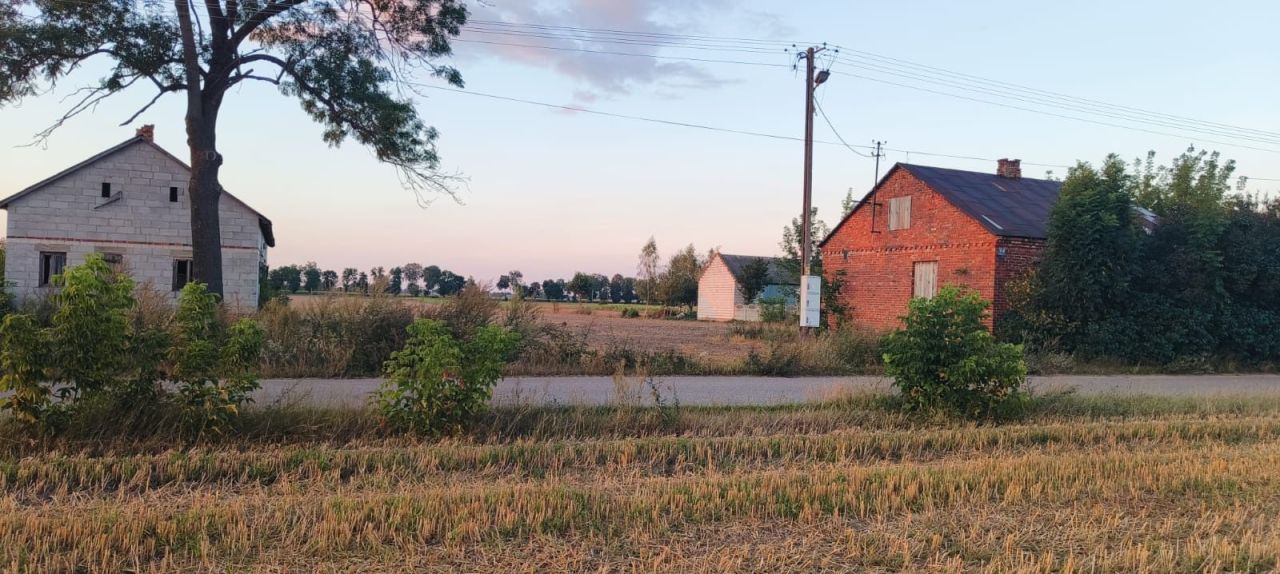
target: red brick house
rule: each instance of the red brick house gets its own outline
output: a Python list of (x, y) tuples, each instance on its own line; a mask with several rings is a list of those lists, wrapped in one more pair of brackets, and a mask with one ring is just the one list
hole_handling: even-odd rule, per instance
[(897, 163), (853, 211), (844, 218), (820, 244), (824, 272), (830, 280), (843, 272), (841, 300), (847, 311), (844, 319), (876, 329), (897, 328), (912, 296), (932, 297), (942, 285), (954, 284), (970, 287), (992, 302), (992, 312), (995, 322), (1007, 308), (1006, 285), (1033, 267), (1045, 244), (1049, 214), (1058, 196), (1060, 182), (1021, 177), (1020, 160), (1000, 160), (996, 174), (983, 173)]

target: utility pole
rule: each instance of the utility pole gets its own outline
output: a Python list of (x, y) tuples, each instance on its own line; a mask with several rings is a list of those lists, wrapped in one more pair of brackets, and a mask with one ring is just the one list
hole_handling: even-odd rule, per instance
[(815, 55), (827, 48), (824, 47), (808, 47), (803, 55), (806, 61), (805, 86), (805, 128), (803, 190), (803, 208), (801, 222), (801, 307), (800, 311), (802, 332), (806, 327), (817, 327), (816, 323), (809, 318), (809, 309), (818, 302), (809, 300), (813, 294), (810, 285), (812, 240), (811, 235), (811, 210), (813, 143), (814, 97), (816, 88), (828, 79), (830, 73), (825, 70), (815, 74), (816, 68)]
[(873, 182), (873, 186), (879, 183), (879, 175), (880, 158), (884, 156), (882, 149), (882, 145), (887, 142), (883, 141), (873, 140), (875, 146), (875, 150), (872, 155), (875, 159), (875, 179)]

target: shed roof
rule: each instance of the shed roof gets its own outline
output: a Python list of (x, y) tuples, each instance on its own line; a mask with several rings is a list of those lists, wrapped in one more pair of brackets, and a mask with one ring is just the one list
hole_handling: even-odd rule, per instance
[[(0, 201), (0, 209), (7, 209), (12, 202), (37, 191), (87, 166), (136, 144), (142, 143), (148, 145), (179, 164), (186, 170), (190, 172), (190, 166), (149, 139), (138, 135), (100, 152), (62, 171), (36, 183)], [(256, 215), (259, 219), (260, 228), (267, 245), (271, 247), (275, 246), (272, 222), (265, 216), (224, 189), (222, 194), (239, 203)]]
[(765, 260), (768, 264), (768, 284), (775, 285), (798, 285), (799, 281), (795, 274), (788, 270), (782, 258), (774, 257), (735, 255), (721, 253), (717, 254), (737, 281), (741, 282), (745, 267), (755, 260)]

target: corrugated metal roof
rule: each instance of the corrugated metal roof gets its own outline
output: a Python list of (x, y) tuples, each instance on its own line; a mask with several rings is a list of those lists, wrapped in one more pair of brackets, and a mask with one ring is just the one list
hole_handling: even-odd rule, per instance
[(772, 257), (734, 255), (720, 253), (719, 256), (736, 280), (741, 281), (743, 271), (747, 265), (756, 260), (766, 260), (769, 266), (768, 283), (772, 285), (798, 285), (799, 281), (795, 274), (788, 271), (781, 258)]
[(907, 164), (897, 164), (933, 189), (996, 235), (1011, 237), (1046, 238), (1049, 216), (1058, 196), (1062, 182), (1029, 178), (1006, 178), (994, 174)]

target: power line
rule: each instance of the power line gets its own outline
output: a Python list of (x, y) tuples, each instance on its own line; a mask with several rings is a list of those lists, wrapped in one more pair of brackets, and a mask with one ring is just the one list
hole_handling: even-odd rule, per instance
[[(803, 142), (803, 138), (799, 137), (706, 125), (680, 121), (603, 111), (577, 106), (558, 104), (500, 95), (419, 83), (411, 83), (418, 87), (503, 101), (534, 105), (548, 108), (665, 125), (698, 129), (779, 140)], [(892, 148), (882, 148), (889, 151), (935, 157), (990, 162), (997, 161), (991, 158)], [(820, 140), (814, 142), (826, 145), (842, 145), (849, 148), (875, 149), (871, 146), (867, 146)], [(1071, 167), (1066, 165), (1040, 163), (1024, 161), (1022, 165), (1064, 168)]]
[[(1186, 134), (1178, 134), (1130, 126), (1057, 113), (1043, 110), (966, 96), (882, 79), (848, 72), (832, 72), (839, 74), (881, 83), (935, 94), (965, 100), (1056, 117), (1122, 129), (1179, 138), (1188, 138)], [(1272, 153), (1280, 153), (1280, 150), (1259, 147), (1202, 138), (1193, 138), (1203, 142), (1255, 150)]]
[(619, 56), (639, 57), (656, 59), (729, 64), (769, 67), (791, 68), (789, 64), (759, 62), (719, 59), (661, 55), (591, 49), (502, 42), (458, 38), (453, 41), (512, 47), (531, 48), (559, 51), (567, 51)]
[[(1020, 94), (1015, 90), (960, 83), (935, 75), (922, 75), (918, 72), (877, 62), (850, 62), (849, 65), (872, 71), (906, 78), (932, 85), (937, 85), (1053, 108), (1126, 121), (1261, 143), (1280, 143), (1279, 140), (1223, 131), (1219, 128), (1206, 128), (1097, 109), (1100, 106), (1115, 108), (1123, 107), (1060, 95), (1046, 96), (1028, 95), (1028, 91), (1045, 92), (1041, 90), (1026, 89)], [(1239, 143), (1206, 139), (1199, 135), (1177, 134), (1060, 113), (973, 97), (846, 72), (836, 72), (854, 77), (965, 100), (1116, 128), (1180, 138), (1188, 137), (1210, 143), (1277, 153), (1277, 150)], [(678, 43), (641, 41), (640, 46), (725, 50), (737, 49), (721, 46), (712, 48), (705, 45), (685, 45)], [(713, 61), (709, 58), (687, 58), (691, 61), (705, 60), (714, 63), (777, 67), (782, 65), (738, 60)], [(611, 51), (523, 44), (519, 46), (538, 49), (607, 53)], [(575, 36), (570, 37), (541, 35), (552, 39), (609, 42), (606, 38)], [(634, 57), (648, 57), (658, 59), (677, 59), (681, 57), (625, 53), (614, 53)], [(908, 63), (916, 67), (939, 70), (948, 75), (966, 77), (970, 76), (935, 68)], [(1061, 103), (1048, 100), (1066, 98), (1090, 103), (1085, 104)], [(980, 79), (982, 82), (1012, 86), (1016, 84)], [(1136, 113), (1166, 117), (1174, 117), (1140, 110)], [(1190, 120), (1201, 125), (1226, 125)], [(591, 32), (591, 28), (572, 28), (576, 30)], [(541, 26), (541, 28), (571, 28), (567, 27)], [(761, 53), (761, 50), (746, 50), (750, 53)], [(885, 59), (907, 62), (886, 57), (874, 56)], [(1260, 130), (1248, 130), (1253, 132), (1268, 133)], [(507, 24), (514, 27), (521, 25)]]
[(798, 42), (752, 38), (681, 34), (651, 31), (647, 32), (557, 25), (507, 22), (503, 21), (472, 19), (468, 23), (502, 27), (517, 28), (527, 28), (581, 32), (601, 33), (617, 35), (704, 41), (731, 41), (752, 44), (782, 44), (786, 45), (803, 44), (818, 44), (818, 42)]
[(867, 158), (873, 157), (872, 155), (866, 154), (859, 151), (850, 146), (839, 133), (825, 112), (820, 103), (815, 100), (815, 106), (826, 123), (833, 133), (844, 147), (855, 154)]
[(1163, 113), (1130, 106), (1121, 105), (1034, 88), (1014, 83), (1006, 82), (913, 62), (860, 50), (838, 46), (841, 49), (873, 59), (887, 61), (905, 66), (929, 70), (974, 81), (1011, 88), (1021, 91), (1033, 92), (1066, 100), (1071, 100), (1095, 105), (1190, 122), (1271, 136), (1280, 136), (1280, 132), (1276, 132), (1201, 120), (1184, 116)]
[(1033, 97), (1028, 97), (1003, 90), (963, 84), (943, 79), (936, 79), (929, 76), (901, 72), (892, 68), (886, 69), (879, 66), (849, 61), (848, 65), (866, 70), (919, 81), (931, 84), (957, 88), (963, 90), (1017, 101), (1073, 111), (1150, 125), (1160, 126), (1208, 135), (1221, 136), (1269, 144), (1280, 144), (1280, 136), (1272, 137), (1264, 137), (1221, 130), (1214, 128), (1205, 128), (1155, 119), (1150, 119), (1120, 112), (1115, 112), (1094, 109), (1073, 104), (1060, 104)]

